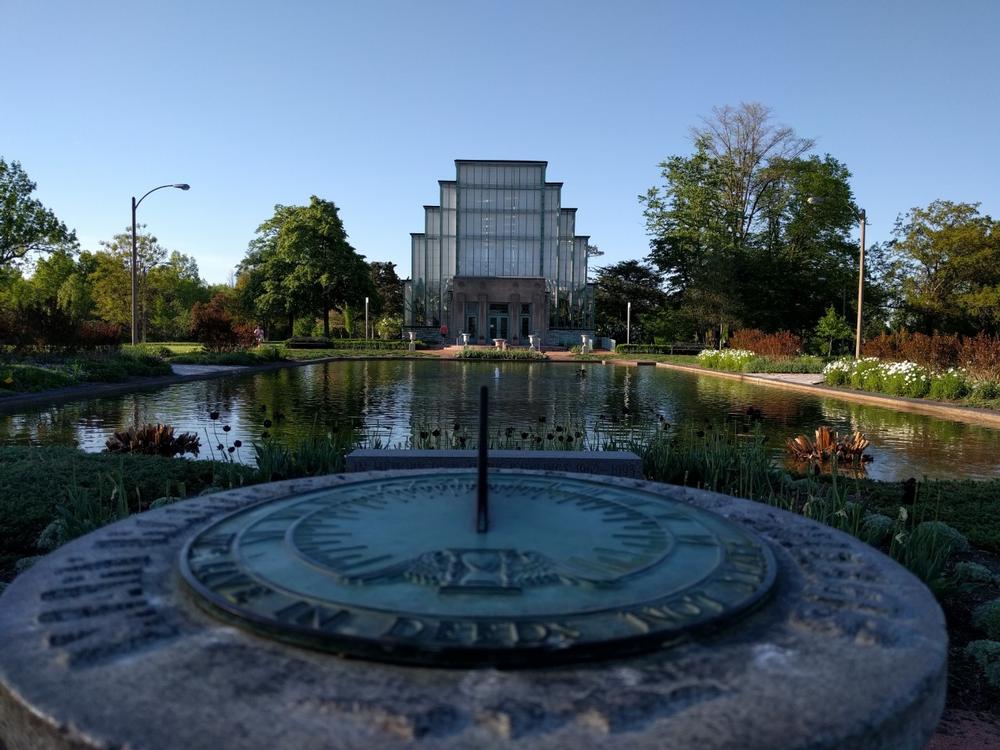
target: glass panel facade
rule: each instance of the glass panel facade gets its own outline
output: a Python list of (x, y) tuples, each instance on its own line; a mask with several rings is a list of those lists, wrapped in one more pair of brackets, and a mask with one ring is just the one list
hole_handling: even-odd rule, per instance
[(449, 319), (453, 277), (545, 278), (549, 299), (549, 327), (580, 327), (593, 318), (592, 295), (587, 295), (587, 238), (575, 236), (575, 209), (561, 208), (561, 183), (547, 183), (545, 162), (460, 161), (456, 161), (456, 181), (440, 181), (440, 204), (426, 207), (424, 232), (412, 235), (412, 281), (408, 287), (407, 325), (438, 325)]

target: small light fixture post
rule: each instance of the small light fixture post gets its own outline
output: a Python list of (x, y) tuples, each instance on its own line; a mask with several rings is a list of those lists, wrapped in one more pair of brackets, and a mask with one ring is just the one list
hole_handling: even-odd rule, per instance
[[(864, 286), (865, 262), (865, 245), (866, 213), (865, 209), (855, 209), (851, 207), (859, 223), (860, 233), (859, 266), (857, 305), (856, 337), (855, 346), (855, 359), (861, 359), (862, 337), (862, 317)], [(818, 205), (824, 202), (825, 198), (816, 196), (809, 196), (806, 202), (811, 205)]]
[(631, 307), (631, 303), (630, 300), (627, 304), (627, 314), (626, 337), (626, 344), (630, 344), (630, 329)]
[(365, 339), (367, 340), (369, 337), (369, 298), (367, 295), (365, 298)]
[(186, 191), (190, 189), (189, 184), (180, 183), (163, 185), (150, 190), (137, 200), (133, 195), (131, 202), (131, 216), (132, 220), (131, 227), (131, 341), (132, 345), (139, 343), (138, 295), (137, 252), (137, 231), (136, 214), (138, 206), (148, 195), (157, 190), (170, 187)]

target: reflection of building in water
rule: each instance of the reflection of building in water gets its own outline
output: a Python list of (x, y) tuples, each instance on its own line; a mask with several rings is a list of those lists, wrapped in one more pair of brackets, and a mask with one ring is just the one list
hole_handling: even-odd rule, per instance
[(411, 235), (412, 279), (405, 284), (405, 322), (407, 330), (416, 330), (422, 335), (435, 335), (446, 327), (449, 340), (467, 332), (475, 342), (487, 343), (496, 337), (527, 345), (529, 335), (539, 335), (548, 344), (580, 344), (580, 333), (594, 333), (594, 286), (587, 283), (587, 236), (575, 235), (576, 209), (561, 207), (562, 183), (546, 182), (546, 161), (484, 161), (456, 160), (456, 180), (440, 181), (440, 205), (425, 206), (425, 231)]

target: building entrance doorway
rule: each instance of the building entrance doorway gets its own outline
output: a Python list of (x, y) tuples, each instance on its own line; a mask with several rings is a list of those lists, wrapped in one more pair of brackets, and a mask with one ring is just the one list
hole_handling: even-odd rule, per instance
[(509, 339), (509, 317), (507, 305), (497, 304), (491, 304), (489, 311), (489, 339), (495, 339), (500, 338), (505, 339)]

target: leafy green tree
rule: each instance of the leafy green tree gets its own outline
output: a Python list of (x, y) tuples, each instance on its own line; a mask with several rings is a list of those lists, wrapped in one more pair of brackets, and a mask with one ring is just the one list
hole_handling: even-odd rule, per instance
[(276, 206), (274, 216), (260, 226), (240, 267), (240, 275), (249, 275), (242, 288), (254, 294), (253, 307), (259, 317), (269, 319), (285, 315), (291, 328), (295, 317), (321, 315), (325, 334), (329, 336), (329, 311), (335, 309), (345, 312), (348, 306), (363, 309), (365, 296), (374, 297), (376, 292), (369, 267), (349, 243), (335, 203), (312, 196), (308, 206)]
[(58, 248), (46, 256), (38, 259), (34, 266), (34, 270), (30, 280), (36, 302), (52, 308), (58, 306), (58, 295), (61, 287), (77, 271), (77, 264), (71, 253), (66, 248)]
[(631, 301), (631, 324), (630, 339), (634, 344), (652, 338), (651, 324), (666, 310), (668, 299), (662, 284), (662, 278), (658, 271), (648, 263), (632, 260), (628, 260), (597, 269), (595, 297), (597, 335), (612, 337), (621, 342), (626, 340), (627, 305)]
[(191, 257), (173, 250), (164, 263), (151, 268), (148, 275), (149, 299), (149, 325), (153, 337), (160, 340), (175, 340), (185, 338), (190, 330), (192, 309), (195, 304), (207, 302), (213, 297), (201, 279), (196, 261)]
[(94, 309), (94, 305), (90, 286), (86, 275), (79, 273), (74, 273), (66, 279), (60, 287), (57, 294), (57, 301), (59, 309), (66, 313), (74, 321), (90, 319)]
[[(674, 155), (660, 164), (663, 183), (640, 197), (651, 242), (649, 259), (663, 275), (672, 307), (686, 322), (712, 337), (740, 325), (772, 330), (791, 328), (801, 330), (821, 316), (826, 306), (843, 298), (857, 263), (849, 235), (855, 220), (847, 167), (831, 157), (808, 156), (811, 141), (797, 137), (791, 128), (775, 125), (766, 106), (745, 103), (738, 108), (720, 108), (693, 133), (694, 152), (687, 156)], [(813, 206), (807, 202), (810, 195), (824, 199)]]
[(404, 302), (403, 283), (395, 271), (396, 264), (388, 262), (371, 261), (369, 265), (373, 282), (378, 300), (378, 305), (372, 309), (385, 316), (390, 317), (402, 316)]
[[(101, 318), (107, 322), (128, 326), (131, 320), (131, 229), (116, 235), (109, 241), (100, 242), (103, 250), (93, 254), (91, 262), (95, 267), (88, 276), (95, 308)], [(166, 258), (167, 250), (159, 244), (156, 236), (140, 231), (137, 235), (137, 272), (139, 317), (141, 337), (145, 342), (149, 323), (149, 314), (153, 304), (153, 289), (149, 281), (150, 272)]]
[(823, 316), (818, 322), (815, 329), (815, 334), (817, 338), (827, 343), (826, 355), (831, 357), (836, 344), (845, 341), (850, 341), (853, 337), (854, 333), (843, 316), (837, 313), (835, 307), (831, 305)]
[(979, 204), (936, 200), (925, 208), (914, 208), (897, 220), (892, 245), (894, 262), (890, 275), (890, 285), (899, 290), (900, 324), (928, 334), (934, 331), (973, 334), (981, 330), (1000, 332), (1000, 223), (979, 212)]
[(29, 179), (19, 162), (14, 161), (9, 163), (0, 158), (0, 266), (23, 259), (31, 253), (51, 251), (60, 247), (76, 245), (75, 233), (67, 229), (51, 210), (46, 208), (36, 199), (31, 197), (37, 185)]

